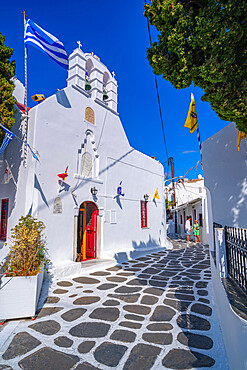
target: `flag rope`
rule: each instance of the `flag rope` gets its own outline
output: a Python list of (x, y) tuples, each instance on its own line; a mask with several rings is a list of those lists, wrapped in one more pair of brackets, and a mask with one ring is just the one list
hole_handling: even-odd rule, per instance
[[(28, 120), (27, 101), (27, 47), (24, 43), (24, 62), (25, 80), (25, 96), (24, 101), (25, 107), (25, 111), (24, 130), (24, 159), (23, 164), (25, 168), (27, 165), (27, 138)], [(23, 11), (24, 19), (24, 28), (25, 30), (26, 20), (25, 15), (26, 15), (25, 11)]]

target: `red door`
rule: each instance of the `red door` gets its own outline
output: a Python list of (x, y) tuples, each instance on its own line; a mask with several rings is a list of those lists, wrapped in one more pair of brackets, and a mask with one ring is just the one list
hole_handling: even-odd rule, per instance
[(97, 207), (94, 203), (90, 202), (86, 202), (86, 259), (91, 259), (96, 258), (96, 252), (97, 232), (97, 219), (98, 211)]

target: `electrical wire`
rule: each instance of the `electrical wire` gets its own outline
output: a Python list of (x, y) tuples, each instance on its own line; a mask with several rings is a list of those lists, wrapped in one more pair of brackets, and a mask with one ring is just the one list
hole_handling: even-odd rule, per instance
[[(165, 133), (163, 118), (162, 113), (160, 99), (158, 86), (156, 74), (154, 73), (155, 78), (155, 82), (157, 95), (159, 109), (161, 122), (162, 127), (162, 131), (164, 140), (165, 148), (167, 159), (169, 158), (167, 147), (167, 145)], [(152, 42), (150, 28), (149, 18), (147, 17), (148, 32), (149, 36), (150, 45), (152, 48)]]

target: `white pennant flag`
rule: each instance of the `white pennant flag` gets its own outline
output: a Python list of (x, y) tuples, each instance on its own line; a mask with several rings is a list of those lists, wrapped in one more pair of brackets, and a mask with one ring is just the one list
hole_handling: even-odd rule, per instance
[(13, 176), (9, 166), (6, 160), (6, 170), (5, 170), (2, 182), (2, 184), (8, 184), (12, 177), (13, 180)]

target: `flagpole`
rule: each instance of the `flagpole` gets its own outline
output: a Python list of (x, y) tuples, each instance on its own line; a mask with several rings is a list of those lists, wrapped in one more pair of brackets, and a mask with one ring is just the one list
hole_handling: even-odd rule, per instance
[[(25, 80), (25, 96), (24, 100), (25, 110), (24, 131), (24, 159), (23, 164), (25, 168), (27, 165), (27, 138), (28, 120), (27, 101), (27, 47), (24, 42), (24, 62)], [(24, 19), (24, 29), (25, 31), (26, 21), (26, 15), (25, 11), (23, 11)]]
[(199, 129), (199, 125), (198, 123), (197, 130), (197, 136), (200, 150), (201, 160), (201, 164), (203, 170), (202, 161), (202, 151), (201, 142)]

